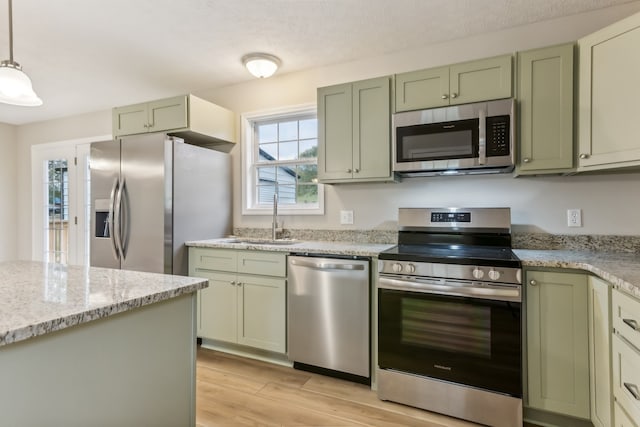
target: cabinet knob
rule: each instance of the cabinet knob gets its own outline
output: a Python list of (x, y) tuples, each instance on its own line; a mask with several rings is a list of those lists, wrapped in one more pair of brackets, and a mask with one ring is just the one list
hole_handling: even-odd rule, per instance
[(354, 171), (355, 173), (359, 173), (359, 169), (357, 167)]
[(149, 125), (145, 123), (143, 126), (145, 127), (143, 128), (148, 128), (149, 126)]
[(579, 155), (579, 158), (582, 159), (588, 159), (590, 157), (589, 154), (588, 154), (583, 153)]
[(451, 94), (451, 98), (457, 98), (458, 96), (458, 94), (454, 92), (454, 93)]
[(537, 284), (538, 284), (536, 280), (530, 280), (530, 282), (529, 282), (531, 286), (537, 286)]
[(528, 163), (532, 160), (529, 158), (524, 158), (523, 161), (523, 163)]
[(348, 168), (350, 169), (347, 169), (347, 173), (352, 173), (352, 169)]
[(230, 284), (234, 286), (236, 285), (236, 282), (235, 281), (231, 281)]
[(447, 94), (443, 94), (441, 97), (441, 99), (446, 100), (444, 99), (448, 99), (448, 95)]

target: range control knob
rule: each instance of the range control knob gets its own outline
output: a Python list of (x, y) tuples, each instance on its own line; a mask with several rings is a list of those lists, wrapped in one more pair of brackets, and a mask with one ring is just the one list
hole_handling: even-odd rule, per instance
[(482, 279), (484, 276), (484, 271), (476, 267), (472, 272), (473, 277), (476, 279)]
[(402, 264), (398, 263), (394, 263), (392, 266), (393, 271), (396, 272), (401, 272), (403, 268)]
[(489, 278), (492, 280), (497, 280), (500, 278), (501, 274), (499, 271), (491, 269), (488, 273)]
[(411, 264), (407, 264), (405, 268), (406, 272), (411, 273), (415, 273), (416, 269), (415, 265)]

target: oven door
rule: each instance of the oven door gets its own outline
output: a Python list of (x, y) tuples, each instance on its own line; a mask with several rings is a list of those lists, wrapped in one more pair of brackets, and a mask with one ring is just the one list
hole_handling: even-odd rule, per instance
[[(380, 277), (378, 294), (379, 302), (378, 325), (379, 365), (380, 369), (390, 369), (470, 386), (522, 398), (521, 347), (521, 312), (520, 291), (512, 285), (501, 286), (493, 284), (478, 284), (448, 281), (442, 286), (442, 279), (430, 290), (425, 290), (415, 283), (402, 279), (392, 279)], [(497, 299), (492, 299), (492, 288), (496, 289)], [(519, 297), (513, 297), (515, 289)]]

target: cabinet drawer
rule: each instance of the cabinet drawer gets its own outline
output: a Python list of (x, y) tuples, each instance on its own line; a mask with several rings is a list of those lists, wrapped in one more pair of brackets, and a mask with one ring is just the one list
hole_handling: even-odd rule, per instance
[(232, 250), (200, 248), (192, 248), (191, 251), (190, 262), (196, 271), (200, 269), (207, 270), (223, 271), (236, 272), (238, 256), (238, 252)]
[(619, 291), (614, 290), (612, 294), (613, 313), (612, 314), (614, 329), (619, 332), (622, 336), (640, 350), (640, 301)]
[(638, 427), (629, 417), (620, 406), (617, 402), (614, 406), (614, 426), (617, 427)]
[(618, 404), (629, 414), (631, 419), (640, 420), (640, 353), (623, 340), (617, 332), (613, 337), (613, 383), (614, 395)]
[(256, 251), (238, 251), (237, 268), (237, 272), (244, 274), (251, 274), (284, 277), (286, 276), (286, 253)]

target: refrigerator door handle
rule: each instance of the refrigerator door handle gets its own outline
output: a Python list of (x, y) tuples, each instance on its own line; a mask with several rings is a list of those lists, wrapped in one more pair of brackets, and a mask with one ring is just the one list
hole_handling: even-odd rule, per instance
[(120, 260), (118, 248), (118, 244), (116, 240), (116, 235), (114, 232), (115, 213), (115, 203), (116, 195), (119, 189), (119, 183), (118, 179), (115, 179), (111, 190), (110, 197), (108, 223), (109, 238), (111, 239), (113, 253), (116, 260)]
[(121, 255), (123, 260), (126, 259), (127, 252), (130, 232), (129, 225), (129, 200), (127, 188), (126, 184), (126, 180), (123, 179), (121, 189), (122, 208), (120, 222), (121, 220), (121, 235), (120, 239)]
[(124, 261), (124, 255), (122, 247), (122, 224), (121, 220), (122, 206), (122, 196), (125, 183), (123, 178), (122, 182), (118, 186), (116, 195), (115, 200), (115, 205), (114, 209), (115, 213), (114, 225), (115, 231), (113, 235), (114, 239), (118, 252), (118, 258)]

